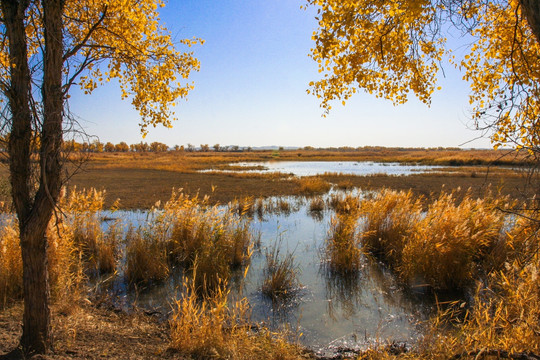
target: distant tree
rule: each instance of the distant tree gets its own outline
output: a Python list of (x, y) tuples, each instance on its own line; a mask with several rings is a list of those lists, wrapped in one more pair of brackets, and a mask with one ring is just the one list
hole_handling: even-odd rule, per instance
[(155, 152), (163, 152), (168, 151), (168, 147), (166, 144), (159, 142), (152, 142), (150, 145), (150, 151)]
[(177, 144), (173, 146), (174, 150), (174, 151), (178, 152), (180, 150), (180, 146)]
[(115, 145), (113, 143), (109, 142), (107, 142), (104, 147), (104, 151), (107, 152), (114, 152), (115, 150)]
[(189, 143), (187, 145), (187, 150), (188, 152), (192, 152), (196, 150), (195, 149), (194, 145), (193, 145)]
[(201, 144), (200, 147), (200, 151), (203, 152), (208, 152), (209, 150), (209, 145), (207, 144)]
[(231, 148), (232, 151), (234, 152), (238, 152), (239, 150), (239, 146), (237, 145), (233, 145)]
[(115, 145), (115, 151), (118, 152), (127, 152), (131, 149), (130, 148), (126, 142), (121, 142)]
[(215, 144), (213, 147), (215, 152), (219, 152), (220, 150), (220, 146), (219, 144)]

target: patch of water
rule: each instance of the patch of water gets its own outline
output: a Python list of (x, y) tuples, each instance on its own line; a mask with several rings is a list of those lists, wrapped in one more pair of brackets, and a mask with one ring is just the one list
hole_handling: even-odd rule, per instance
[[(394, 175), (408, 175), (427, 172), (442, 168), (442, 166), (430, 165), (413, 165), (393, 162), (389, 163), (366, 161), (272, 161), (270, 162), (261, 162), (235, 163), (230, 165), (245, 167), (249, 169), (244, 171), (240, 170), (226, 170), (232, 172), (265, 173), (279, 172), (299, 176), (308, 176), (321, 175), (327, 173), (337, 173), (363, 176), (379, 174)], [(263, 169), (252, 169), (252, 167), (260, 167)]]
[[(299, 341), (315, 350), (327, 352), (334, 348), (363, 348), (378, 341), (389, 339), (401, 342), (412, 343), (419, 333), (419, 322), (425, 320), (431, 305), (430, 301), (406, 293), (399, 287), (391, 273), (379, 264), (367, 258), (363, 258), (363, 266), (357, 277), (341, 278), (329, 275), (322, 264), (322, 251), (333, 212), (325, 209), (319, 217), (309, 213), (309, 203), (299, 198), (285, 198), (291, 205), (292, 212), (282, 213), (265, 213), (263, 217), (254, 219), (252, 223), (253, 234), (260, 234), (260, 242), (254, 252), (246, 278), (240, 283), (232, 284), (233, 291), (247, 297), (252, 309), (252, 321), (263, 322), (271, 328), (287, 327), (302, 335)], [(272, 247), (277, 241), (281, 246), (281, 254), (293, 253), (298, 271), (301, 287), (293, 301), (286, 304), (276, 305), (261, 293), (266, 249)], [(171, 310), (171, 304), (181, 291), (181, 269), (167, 283), (144, 290), (129, 291), (121, 279), (114, 280), (110, 288), (128, 303), (134, 303), (147, 308), (158, 309), (165, 314)], [(108, 217), (121, 219), (127, 228), (128, 223), (137, 226), (148, 219), (148, 213), (123, 211), (111, 214), (103, 213)]]

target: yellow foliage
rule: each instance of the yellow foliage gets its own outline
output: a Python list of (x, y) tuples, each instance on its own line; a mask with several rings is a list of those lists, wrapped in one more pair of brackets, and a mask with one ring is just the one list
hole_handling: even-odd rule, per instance
[[(538, 33), (533, 33), (534, 23), (540, 14), (528, 14), (534, 2), (527, 9), (522, 1), (511, 0), (499, 1), (426, 1), (393, 0), (387, 1), (365, 0), (307, 0), (318, 9), (318, 29), (314, 34), (315, 46), (311, 51), (311, 56), (318, 64), (322, 79), (310, 83), (311, 92), (321, 99), (321, 105), (328, 113), (332, 99), (346, 101), (359, 88), (370, 94), (391, 100), (397, 105), (406, 102), (411, 91), (419, 100), (429, 105), (433, 91), (441, 89), (436, 84), (441, 61), (446, 58), (464, 72), (463, 78), (471, 84), (470, 103), (473, 107), (473, 118), (478, 128), (493, 127), (492, 140), (495, 147), (508, 143), (518, 148), (534, 149), (540, 142), (538, 119), (540, 115), (540, 47)], [(445, 38), (446, 31), (454, 34), (456, 30), (468, 34), (469, 51), (460, 58), (463, 46), (453, 52)]]
[[(138, 111), (141, 117), (141, 130), (144, 136), (149, 125), (154, 127), (159, 124), (169, 128), (174, 115), (170, 108), (178, 98), (185, 98), (194, 85), (185, 82), (191, 71), (198, 71), (199, 63), (192, 52), (179, 52), (176, 47), (189, 48), (196, 44), (203, 44), (202, 40), (197, 38), (174, 40), (170, 33), (160, 22), (158, 7), (165, 6), (164, 0), (85, 0), (81, 1), (67, 0), (63, 18), (64, 54), (63, 63), (66, 91), (74, 84), (78, 84), (86, 95), (101, 85), (115, 78), (119, 81), (123, 99), (130, 98), (132, 104)], [(30, 60), (40, 56), (43, 33), (43, 13), (40, 2), (31, 2), (26, 14), (27, 18), (26, 27), (28, 54)], [(0, 35), (0, 78), (5, 79), (9, 77), (10, 65), (8, 55), (9, 44), (4, 31)]]

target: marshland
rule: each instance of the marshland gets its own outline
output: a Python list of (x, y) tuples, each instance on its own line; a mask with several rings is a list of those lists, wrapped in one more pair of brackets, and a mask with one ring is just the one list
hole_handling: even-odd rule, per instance
[[(535, 353), (538, 322), (536, 279), (538, 228), (534, 204), (526, 202), (526, 179), (531, 180), (525, 157), (520, 153), (470, 150), (380, 149), (376, 151), (266, 151), (251, 153), (121, 153), (85, 155), (83, 165), (66, 185), (57, 216), (50, 224), (49, 268), (55, 318), (55, 354), (77, 358), (99, 353), (105, 357), (215, 358), (347, 358), (408, 356), (412, 358), (462, 356), (481, 346), (491, 351), (521, 354)], [(0, 277), (2, 352), (15, 345), (20, 332), (16, 320), (20, 310), (22, 270), (16, 223), (6, 197), (2, 219)], [(402, 164), (409, 175), (383, 173), (360, 175), (324, 171), (325, 160), (330, 169), (346, 161), (361, 167), (367, 160), (391, 171)], [(264, 172), (265, 168), (287, 165), (292, 159), (324, 168), (318, 173), (299, 176), (286, 172)], [(260, 172), (240, 171), (251, 164)], [(410, 171), (421, 163), (421, 172)]]

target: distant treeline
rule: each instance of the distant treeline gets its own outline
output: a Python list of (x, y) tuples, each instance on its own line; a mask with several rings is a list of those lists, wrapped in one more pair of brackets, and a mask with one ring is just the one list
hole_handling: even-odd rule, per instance
[(166, 144), (159, 142), (142, 142), (128, 145), (125, 141), (115, 144), (109, 142), (103, 143), (99, 141), (87, 142), (77, 142), (73, 140), (64, 141), (64, 150), (75, 152), (159, 152), (175, 151), (198, 152), (245, 152), (265, 150), (282, 151), (322, 151), (345, 152), (370, 151), (383, 151), (387, 150), (400, 151), (424, 151), (428, 150), (449, 151), (458, 151), (463, 150), (456, 147), (448, 148), (441, 147), (427, 148), (384, 147), (380, 146), (374, 146), (352, 147), (347, 146), (318, 148), (310, 146), (300, 147), (262, 147), (258, 148), (248, 147), (241, 147), (237, 145), (223, 146), (216, 144), (212, 146), (208, 144), (201, 144), (197, 146), (188, 143), (186, 146), (182, 145), (175, 145), (171, 148)]

